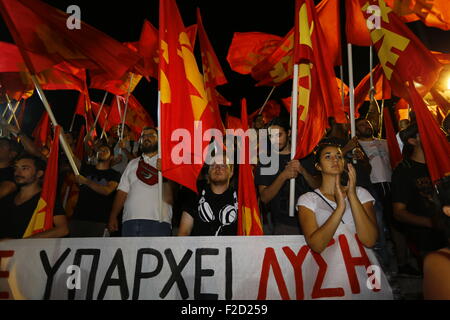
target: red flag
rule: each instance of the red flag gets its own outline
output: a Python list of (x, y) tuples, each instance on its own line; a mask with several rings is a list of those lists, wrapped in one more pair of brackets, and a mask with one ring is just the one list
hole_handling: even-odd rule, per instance
[[(246, 151), (241, 153), (241, 160), (239, 166), (238, 202), (239, 209), (238, 212), (238, 235), (247, 235), (245, 236), (254, 235), (263, 235), (263, 231), (259, 209), (258, 201), (256, 195), (256, 190), (254, 182), (254, 178), (252, 168), (250, 162), (250, 144), (249, 137), (244, 135), (240, 143), (244, 144), (243, 149)], [(244, 131), (248, 130), (248, 125), (246, 101), (244, 98), (242, 102), (241, 116), (243, 129)]]
[(259, 32), (235, 32), (233, 35), (232, 41), (227, 54), (227, 60), (232, 70), (242, 74), (247, 74), (251, 73), (253, 67), (255, 66), (273, 52), (279, 45), (283, 38), (278, 36)]
[(438, 79), (442, 66), (435, 57), (409, 29), (383, 0), (360, 0), (362, 11), (365, 17), (369, 20), (369, 15), (365, 9), (370, 5), (375, 5), (380, 8), (381, 16), (379, 20), (380, 26), (371, 30), (370, 35), (386, 77), (389, 81), (393, 92), (396, 96), (408, 98), (407, 80), (412, 79), (420, 92), (424, 94), (428, 92)]
[(251, 71), (251, 74), (254, 79), (258, 81), (258, 86), (269, 85), (279, 85), (291, 78), (293, 72), (292, 55), (294, 36), (294, 30), (292, 29), (283, 39), (274, 51), (264, 59), (253, 67)]
[(341, 41), (340, 22), (340, 0), (322, 0), (316, 7), (317, 17), (320, 22), (324, 36), (326, 40), (326, 44), (328, 48), (329, 54), (333, 62), (333, 65), (336, 66), (342, 65)]
[[(390, 86), (386, 78), (380, 65), (378, 64), (372, 71), (374, 88), (376, 93), (374, 97), (377, 100), (386, 100), (391, 98), (391, 91)], [(365, 101), (370, 101), (370, 73), (368, 73), (361, 81), (357, 86), (354, 91), (355, 109), (355, 117), (358, 117), (358, 113), (359, 109)], [(349, 97), (347, 96), (344, 103), (347, 106), (349, 106)]]
[[(294, 29), (292, 29), (283, 39), (274, 51), (252, 68), (252, 76), (255, 80), (259, 81), (257, 86), (268, 85), (272, 86), (281, 84), (292, 77), (293, 71), (293, 65), (292, 58), (294, 43)], [(339, 8), (338, 1), (334, 0), (322, 0), (316, 7), (316, 11), (317, 17), (315, 21), (322, 26), (321, 31), (321, 47), (322, 55), (326, 56), (326, 59), (332, 62), (332, 66), (341, 64), (341, 54), (339, 24)]]
[(395, 106), (395, 114), (397, 118), (398, 122), (399, 121), (403, 119), (409, 119), (409, 106), (408, 102), (404, 99), (403, 98), (399, 100)]
[[(129, 72), (124, 75), (119, 79), (111, 79), (107, 73), (101, 72), (90, 72), (91, 77), (90, 88), (102, 90), (109, 92), (115, 95), (126, 95), (130, 89), (130, 93), (133, 92), (136, 87), (139, 83), (143, 76), (138, 74)], [(131, 87), (129, 86), (131, 81)]]
[[(101, 125), (99, 126), (106, 129), (104, 130), (110, 129), (105, 127), (106, 122), (111, 111), (111, 108), (105, 104), (102, 109), (100, 114), (98, 118), (98, 123)], [(99, 113), (100, 111), (101, 104), (97, 103), (92, 101), (91, 103), (92, 111), (96, 118)]]
[(158, 55), (157, 51), (158, 47), (158, 31), (149, 21), (145, 20), (141, 32), (140, 38), (138, 44), (138, 51), (143, 58), (144, 62), (144, 70), (145, 70), (143, 75), (147, 77), (150, 76), (157, 79), (158, 66), (157, 68), (158, 59)]
[(227, 83), (227, 80), (220, 65), (219, 61), (209, 40), (203, 25), (199, 9), (197, 7), (197, 22), (199, 34), (200, 47), (202, 60), (203, 76), (203, 80), (211, 110), (216, 122), (214, 126), (223, 130), (224, 126), (221, 118), (216, 87)]
[(298, 99), (298, 137), (297, 144), (296, 159), (302, 158), (311, 153), (314, 148), (322, 138), (327, 127), (329, 117), (334, 117), (338, 123), (344, 123), (346, 120), (337, 86), (333, 68), (331, 62), (322, 47), (323, 39), (323, 35), (320, 24), (317, 19), (316, 10), (311, 0), (297, 0), (296, 5), (296, 25), (295, 30), (300, 30), (295, 35), (295, 50), (294, 52), (295, 62), (299, 64)]
[(347, 43), (349, 43), (360, 46), (370, 46), (372, 43), (367, 25), (367, 21), (362, 12), (360, 7), (359, 0), (346, 0), (345, 4), (346, 12), (346, 31)]
[(413, 84), (408, 87), (410, 94), (409, 98), (412, 107), (415, 112), (420, 136), (421, 145), (424, 151), (428, 169), (433, 183), (446, 176), (450, 175), (450, 146), (443, 131), (439, 127), (436, 121), (431, 114), (422, 98), (417, 91)]
[(433, 88), (430, 91), (431, 94), (438, 107), (441, 109), (444, 115), (445, 116), (450, 110), (450, 103), (437, 89)]
[(22, 238), (27, 238), (35, 234), (43, 232), (53, 228), (53, 213), (55, 201), (57, 185), (58, 173), (59, 140), (60, 127), (56, 125), (55, 129), (54, 138), (51, 146), (49, 158), (48, 158), (41, 192), (39, 201), (25, 232)]
[[(95, 121), (92, 114), (92, 107), (88, 91), (86, 89), (84, 92), (80, 92), (78, 99), (77, 106), (76, 104), (75, 114), (82, 116), (85, 118), (85, 123), (87, 132), (90, 132), (92, 127), (93, 127)], [(93, 138), (97, 136), (95, 127), (91, 134)]]
[(23, 82), (22, 78), (20, 73), (14, 72), (13, 73), (9, 72), (10, 73), (0, 73), (0, 89), (1, 103), (6, 103), (7, 99), (6, 99), (5, 95), (8, 95), (11, 100), (27, 99), (33, 95), (34, 91), (34, 85), (29, 84)]
[(408, 22), (415, 21), (420, 19), (427, 26), (439, 28), (443, 30), (450, 30), (450, 2), (446, 0), (386, 0), (386, 3), (392, 8), (395, 13), (401, 17), (403, 21)]
[(50, 122), (48, 112), (45, 111), (42, 116), (35, 128), (32, 134), (36, 144), (41, 147), (47, 145), (47, 140), (49, 139), (50, 135)]
[(391, 167), (395, 168), (402, 159), (402, 154), (397, 140), (395, 131), (393, 125), (391, 116), (388, 108), (383, 108), (383, 116), (388, 147), (390, 159)]
[(76, 143), (75, 147), (74, 154), (79, 160), (83, 160), (84, 156), (84, 138), (86, 134), (86, 132), (85, 125), (82, 125)]
[[(139, 137), (144, 127), (154, 127), (154, 123), (153, 120), (145, 109), (133, 95), (130, 95), (128, 102), (126, 117), (125, 122), (130, 128), (135, 137), (135, 138)], [(111, 127), (113, 127), (122, 123), (121, 114), (123, 118), (123, 114), (125, 110), (125, 106), (126, 98), (122, 97), (118, 97), (122, 106), (120, 115), (119, 112), (117, 103), (117, 99), (113, 99), (109, 114), (107, 118), (107, 125), (105, 129), (108, 131)]]
[(238, 117), (230, 116), (227, 112), (226, 119), (226, 129), (234, 129), (232, 130), (242, 129), (243, 127), (241, 119), (237, 118)]
[[(196, 181), (204, 162), (203, 152), (210, 142), (202, 139), (204, 131), (214, 127), (215, 119), (211, 112), (206, 91), (203, 82), (203, 78), (197, 66), (191, 43), (174, 0), (160, 0), (159, 53), (159, 85), (161, 101), (161, 117), (160, 130), (162, 150), (161, 159), (163, 176), (197, 192)], [(174, 133), (189, 135), (189, 138), (178, 136), (178, 142), (172, 138)]]
[[(37, 79), (44, 90), (75, 90), (82, 91), (86, 80), (86, 74), (84, 69), (75, 67), (64, 61), (60, 63), (42, 71), (36, 74)], [(3, 42), (0, 42), (0, 50), (2, 54), (0, 57), (0, 73), (17, 73), (16, 80), (12, 80), (13, 83), (16, 82), (25, 89), (34, 87), (28, 68), (26, 66), (22, 56), (18, 47), (15, 45)], [(30, 54), (34, 61), (39, 61), (39, 63), (51, 65), (51, 60), (43, 56), (35, 54)], [(11, 87), (11, 80), (6, 77), (3, 84), (7, 87)]]
[[(270, 99), (272, 100), (267, 101), (266, 105), (261, 108), (260, 108), (255, 111), (249, 116), (248, 117), (249, 124), (250, 126), (257, 115), (262, 114), (264, 123), (268, 123), (274, 118), (279, 116), (281, 111), (281, 107), (279, 103), (274, 100)], [(262, 108), (262, 112), (261, 111)]]
[(85, 23), (81, 22), (81, 28), (70, 30), (67, 26), (67, 14), (43, 2), (36, 0), (0, 0), (0, 11), (11, 33), (25, 60), (27, 66), (33, 75), (52, 66), (36, 60), (28, 52), (33, 52), (44, 56), (50, 59), (53, 65), (66, 61), (78, 67), (92, 70), (99, 69), (109, 73), (114, 78), (119, 78), (137, 64), (140, 58), (137, 54), (102, 32), (97, 30)]

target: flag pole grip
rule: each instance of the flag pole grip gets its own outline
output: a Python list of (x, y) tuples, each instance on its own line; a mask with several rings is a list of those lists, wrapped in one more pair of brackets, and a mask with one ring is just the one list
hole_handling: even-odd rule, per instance
[[(299, 65), (295, 63), (294, 67), (293, 82), (292, 96), (291, 105), (291, 160), (293, 160), (295, 156), (297, 147), (297, 114), (298, 108), (297, 110), (298, 100), (298, 85)], [(294, 218), (295, 208), (295, 179), (290, 179), (289, 207), (289, 216)]]

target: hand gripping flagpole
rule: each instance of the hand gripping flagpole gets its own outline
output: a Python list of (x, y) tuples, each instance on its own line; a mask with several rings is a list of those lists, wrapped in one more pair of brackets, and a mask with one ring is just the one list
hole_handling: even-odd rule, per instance
[[(58, 124), (49, 104), (43, 91), (35, 75), (32, 74), (31, 77), (40, 98), (43, 103), (45, 108), (48, 113), (54, 127), (56, 127)], [(71, 148), (69, 146), (66, 141), (63, 130), (61, 130), (60, 133), (60, 142), (67, 157), (71, 166), (73, 171), (74, 171), (75, 175), (79, 175), (79, 172), (74, 160)]]
[[(294, 65), (293, 84), (291, 106), (291, 160), (293, 160), (295, 156), (297, 147), (297, 119), (298, 91), (298, 87), (299, 65), (297, 64)], [(294, 218), (295, 206), (295, 178), (291, 179), (290, 180), (289, 207), (289, 216)]]

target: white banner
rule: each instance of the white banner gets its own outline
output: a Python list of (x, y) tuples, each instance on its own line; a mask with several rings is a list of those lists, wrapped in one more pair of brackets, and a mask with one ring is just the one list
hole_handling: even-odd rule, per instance
[(372, 251), (363, 248), (353, 235), (341, 235), (336, 237), (320, 255), (312, 252), (302, 236), (220, 237), (101, 238), (53, 239), (13, 240), (0, 242), (0, 299), (88, 299), (99, 300), (120, 299), (165, 300), (186, 299), (190, 300), (213, 299), (227, 300), (312, 299), (392, 299), (392, 291)]

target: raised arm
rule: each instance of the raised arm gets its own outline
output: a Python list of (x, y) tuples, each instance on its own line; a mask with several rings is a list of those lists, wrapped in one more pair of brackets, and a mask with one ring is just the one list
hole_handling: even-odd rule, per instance
[(335, 196), (337, 203), (337, 207), (323, 225), (319, 227), (313, 211), (303, 206), (299, 206), (298, 209), (299, 220), (307, 243), (312, 250), (318, 253), (322, 252), (333, 238), (345, 211), (346, 206), (344, 198), (344, 194), (339, 185), (339, 177), (336, 175), (336, 185)]
[(352, 165), (348, 163), (349, 172), (348, 191), (347, 193), (358, 237), (362, 244), (367, 247), (372, 247), (375, 245), (378, 235), (378, 231), (376, 217), (372, 202), (369, 202), (362, 204), (360, 200), (357, 195), (356, 188), (356, 171)]

